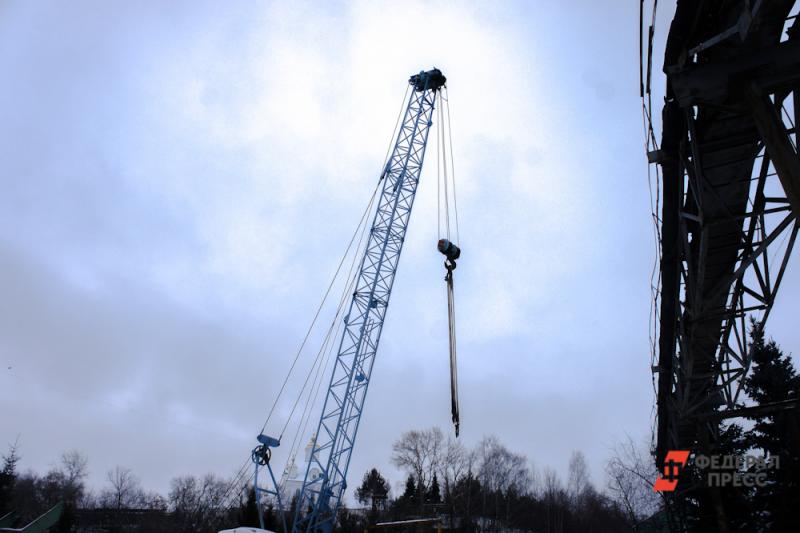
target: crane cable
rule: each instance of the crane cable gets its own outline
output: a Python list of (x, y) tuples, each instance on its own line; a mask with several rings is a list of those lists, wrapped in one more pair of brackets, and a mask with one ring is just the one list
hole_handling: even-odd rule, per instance
[[(341, 318), (344, 311), (348, 295), (352, 294), (356, 280), (354, 273), (358, 254), (353, 255), (346, 279), (350, 281), (345, 284), (340, 297), (337, 311), (332, 320), (329, 328), (312, 367), (312, 373), (316, 365), (316, 371), (304, 405), (303, 410), (292, 441), (287, 466), (287, 470), (299, 450), (300, 443), (299, 438), (305, 434), (312, 412), (312, 407), (315, 405), (324, 381), (323, 377), (333, 356), (334, 340), (337, 339), (343, 322)], [(354, 250), (360, 250), (367, 231), (367, 225), (363, 225), (358, 242)], [(375, 196), (373, 195), (372, 200), (367, 208), (368, 213), (371, 209)], [(281, 435), (285, 432), (289, 423), (288, 418)]]
[[(388, 147), (383, 160), (381, 173), (367, 205), (337, 269), (325, 296), (327, 297), (341, 268), (352, 249), (353, 253), (345, 284), (339, 302), (336, 312), (326, 333), (324, 340), (306, 377), (302, 387), (296, 398), (291, 411), (280, 433), (279, 440), (281, 440), (289, 425), (305, 392), (312, 374), (314, 378), (307, 397), (290, 450), (289, 461), (294, 458), (299, 447), (298, 439), (301, 433), (305, 431), (311, 414), (311, 407), (315, 404), (323, 381), (321, 377), (327, 367), (341, 324), (339, 319), (344, 312), (347, 301), (347, 296), (351, 294), (357, 277), (354, 271), (358, 257), (357, 251), (361, 250), (363, 241), (368, 229), (368, 214), (372, 212), (374, 203), (388, 164), (393, 143), (408, 97), (410, 86), (407, 85), (401, 104)], [(358, 235), (358, 243), (353, 247), (354, 241)]]
[[(349, 243), (345, 252), (342, 257), (330, 283), (318, 307), (302, 341), (298, 348), (292, 363), (274, 401), (262, 426), (261, 433), (264, 432), (272, 416), (283, 393), (300, 356), (310, 336), (314, 326), (327, 299), (333, 287), (335, 282), (354, 241), (366, 219), (368, 213), (371, 207), (380, 184), (380, 179), (373, 192), (369, 202)], [(395, 131), (397, 130), (407, 96), (409, 88), (407, 87), (395, 125)], [(380, 176), (383, 177), (389, 155), (391, 148), (391, 141), (385, 157)]]
[[(356, 237), (360, 232), (361, 236), (355, 250), (360, 249), (367, 225), (365, 223), (366, 217), (371, 209), (382, 179), (383, 179), (389, 156), (408, 97), (410, 86), (407, 86), (405, 91), (387, 151), (384, 157), (383, 164), (381, 168), (380, 177), (372, 193), (368, 204), (344, 253), (329, 285), (317, 309), (305, 335), (298, 349), (276, 397), (261, 428), (261, 434), (265, 431), (270, 420), (284, 391), (298, 360), (310, 336), (314, 326), (329, 295)], [(242, 465), (238, 468), (220, 499), (223, 505), (230, 505), (230, 500), (239, 495), (232, 490), (244, 480), (252, 457), (248, 454)], [(353, 284), (346, 284), (344, 295), (339, 303), (339, 307), (333, 321), (336, 322), (343, 306), (343, 302), (349, 286)], [(352, 268), (357, 256), (355, 254), (347, 277), (351, 279)], [(313, 404), (317, 397), (322, 380), (320, 380), (314, 395)], [(252, 471), (247, 478), (247, 484), (255, 477)], [(288, 420), (281, 433), (281, 438), (288, 424)], [(302, 427), (305, 428), (308, 422), (308, 417)], [(313, 374), (314, 364), (308, 374)], [(327, 367), (328, 357), (325, 362), (325, 370)], [(319, 352), (316, 360), (319, 360), (320, 354)], [(292, 413), (297, 405), (296, 401)], [(328, 333), (327, 338), (330, 334), (330, 327)], [(295, 448), (294, 442), (292, 448)], [(293, 457), (294, 453), (289, 456)], [(306, 410), (304, 407), (304, 415)], [(330, 347), (328, 351), (330, 354)], [(312, 391), (314, 387), (312, 384)]]
[[(335, 316), (328, 330), (324, 341), (310, 370), (307, 374), (302, 387), (293, 405), (290, 413), (280, 433), (279, 440), (281, 440), (289, 424), (292, 419), (316, 366), (329, 342), (333, 328), (338, 321), (336, 319), (342, 311), (344, 299), (341, 300)], [(365, 222), (373, 204), (380, 182), (378, 182), (373, 192), (369, 202), (363, 213), (359, 223), (337, 268), (336, 273), (325, 295), (327, 297), (334, 283), (336, 278), (352, 248), (356, 238), (360, 232), (363, 239), (363, 232), (362, 227), (367, 228)], [(353, 259), (356, 260), (357, 254), (353, 254)], [(360, 245), (361, 239), (358, 240)], [(345, 295), (347, 289), (345, 287)]]
[[(450, 182), (452, 182), (453, 215), (455, 230), (456, 242), (460, 239), (459, 233), (452, 145), (452, 133), (450, 124), (449, 96), (445, 85), (445, 94), (439, 93), (441, 105), (438, 110), (440, 124), (437, 136), (437, 213), (438, 250), (446, 257), (444, 264), (447, 272), (445, 278), (447, 291), (450, 376), (451, 400), (451, 414), (457, 438), (459, 434), (460, 422), (458, 395), (456, 332), (453, 273), (456, 267), (456, 261), (460, 256), (461, 250), (451, 239)], [(444, 211), (444, 221), (445, 233), (443, 237), (441, 228), (442, 214), (442, 206)], [(450, 166), (448, 171), (448, 147), (449, 149)], [(447, 120), (445, 124), (445, 105)]]
[[(323, 298), (318, 307), (284, 381), (265, 421), (261, 431), (263, 433), (276, 407), (279, 398), (285, 388), (293, 370), (317, 320), (324, 304), (331, 291), (341, 269), (351, 249), (356, 237), (361, 233), (355, 249), (360, 249), (365, 233), (366, 224), (364, 222), (373, 205), (380, 182), (379, 180), (363, 213), (355, 231), (328, 287)], [(309, 392), (309, 401), (315, 387), (314, 401), (316, 400), (322, 380), (317, 381), (323, 365), (318, 365), (326, 346), (334, 346), (329, 341), (333, 327), (338, 321), (348, 289), (352, 289), (352, 281), (346, 285), (335, 316), (329, 328), (322, 346), (307, 376), (300, 393), (293, 406), (291, 413), (283, 427), (278, 440), (281, 440), (292, 418), (315, 367), (317, 368), (317, 374)], [(230, 496), (232, 498), (238, 494), (230, 492), (244, 480), (250, 461), (250, 454), (245, 460), (231, 480), (220, 500), (223, 501)], [(301, 425), (305, 431), (310, 415), (308, 400), (303, 411), (304, 416), (308, 413), (305, 424), (298, 425), (298, 431), (294, 436), (289, 456), (291, 460), (296, 454), (297, 444)], [(353, 278), (351, 274), (357, 255), (353, 253), (353, 261), (350, 266), (347, 279)], [(329, 357), (325, 359), (324, 368), (327, 368)], [(247, 483), (253, 478), (253, 473), (250, 473)]]
[[(369, 208), (372, 204), (378, 189), (378, 185), (376, 185), (367, 207), (363, 213), (355, 232), (352, 236), (321, 301), (298, 349), (276, 397), (261, 429), (261, 433), (263, 433), (273, 414), (295, 367), (302, 352), (310, 336), (325, 303), (334, 285), (340, 271), (360, 230), (363, 223), (367, 216)], [(298, 403), (295, 402), (292, 413), (287, 421), (291, 418)], [(308, 376), (303, 387), (304, 388), (308, 381)], [(285, 431), (286, 425), (283, 426)]]

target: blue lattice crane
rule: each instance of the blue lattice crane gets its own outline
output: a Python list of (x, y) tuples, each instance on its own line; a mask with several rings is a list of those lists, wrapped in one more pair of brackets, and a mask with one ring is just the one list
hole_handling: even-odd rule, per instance
[[(297, 497), (291, 532), (328, 532), (332, 529), (347, 486), (346, 478), (371, 377), (374, 362), (421, 173), (436, 103), (447, 78), (436, 68), (409, 77), (410, 91), (393, 149), (381, 176), (380, 196), (347, 311), (331, 377), (302, 486)], [(256, 489), (278, 498), (278, 508), (283, 508), (280, 489), (269, 465), (270, 449), (280, 445), (280, 439), (262, 434), (252, 457), (257, 466), (267, 466), (274, 490)], [(451, 284), (457, 246), (445, 240), (439, 247), (451, 265), (448, 269)], [(457, 426), (457, 407), (454, 395), (453, 416)]]
[[(294, 530), (299, 531), (330, 530), (346, 487), (346, 477), (371, 376), (374, 361), (416, 193), (433, 116), (436, 94), (447, 80), (438, 69), (411, 76), (409, 82), (413, 87), (395, 145), (383, 174), (383, 187), (357, 279), (357, 283), (345, 321), (345, 326), (316, 434), (316, 440), (298, 501)], [(315, 465), (322, 472), (316, 480), (309, 479), (309, 473)], [(301, 511), (310, 506), (313, 511), (301, 520)]]

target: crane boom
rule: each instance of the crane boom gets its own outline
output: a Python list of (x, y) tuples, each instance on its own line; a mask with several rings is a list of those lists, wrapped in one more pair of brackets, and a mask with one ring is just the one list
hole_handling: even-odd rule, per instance
[[(411, 76), (409, 83), (412, 88), (393, 150), (381, 177), (383, 181), (382, 190), (348, 311), (344, 318), (344, 328), (318, 426), (311, 456), (297, 501), (292, 531), (331, 531), (346, 488), (346, 477), (370, 380), (375, 357), (422, 168), (437, 93), (447, 80), (437, 68)], [(315, 479), (311, 474), (312, 470), (321, 472)]]

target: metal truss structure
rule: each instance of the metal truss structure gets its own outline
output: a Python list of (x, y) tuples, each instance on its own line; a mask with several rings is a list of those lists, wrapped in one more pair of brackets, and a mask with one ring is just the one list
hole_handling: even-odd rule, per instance
[[(394, 147), (381, 178), (383, 182), (380, 197), (347, 315), (344, 319), (344, 329), (318, 427), (311, 457), (297, 502), (293, 531), (331, 531), (346, 487), (346, 476), (358, 429), (387, 308), (420, 176), (437, 95), (446, 80), (439, 70), (434, 69), (411, 77), (409, 81), (412, 88)], [(315, 479), (309, 474), (316, 468), (322, 473)]]
[(656, 460), (660, 467), (669, 449), (708, 449), (714, 446), (720, 419), (741, 416), (756, 416), (779, 409), (795, 408), (796, 401), (753, 408), (746, 405), (742, 389), (751, 361), (748, 333), (750, 317), (763, 323), (770, 314), (797, 237), (800, 208), (800, 159), (797, 152), (797, 125), (800, 110), (800, 37), (795, 23), (782, 39), (794, 1), (778, 0), (770, 2), (679, 2), (667, 41), (664, 66), (667, 77), (667, 93), (663, 113), (661, 147), (648, 153), (650, 162), (661, 165), (663, 200), (660, 223), (661, 244), (658, 361), (653, 369), (658, 375)]

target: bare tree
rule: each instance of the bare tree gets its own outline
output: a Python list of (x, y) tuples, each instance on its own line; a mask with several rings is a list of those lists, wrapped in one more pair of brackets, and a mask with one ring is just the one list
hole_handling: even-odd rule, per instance
[(224, 513), (224, 497), (227, 491), (228, 483), (213, 474), (207, 474), (201, 478), (190, 475), (174, 478), (171, 482), (171, 488), (168, 498), (168, 505), (175, 514), (176, 518), (182, 525), (183, 529), (193, 531), (214, 524), (218, 525)]
[(580, 507), (583, 496), (587, 490), (591, 490), (588, 467), (584, 455), (580, 450), (573, 451), (569, 462), (567, 491), (573, 504), (576, 508)]
[(495, 436), (484, 437), (478, 445), (477, 451), (479, 464), (478, 469), (478, 477), (484, 490), (483, 503), (483, 511), (486, 512), (486, 497), (491, 494), (494, 505), (494, 517), (495, 523), (500, 517), (500, 509), (499, 504), (502, 495), (505, 499), (507, 505), (503, 512), (507, 523), (510, 519), (510, 496), (522, 495), (528, 493), (531, 485), (531, 478), (525, 455), (513, 453), (500, 443)]
[(127, 468), (117, 466), (107, 473), (107, 478), (112, 488), (105, 491), (101, 498), (105, 507), (114, 507), (118, 509), (134, 507), (142, 503), (143, 493), (139, 479)]
[(62, 464), (67, 480), (71, 483), (75, 483), (84, 480), (88, 474), (88, 457), (84, 454), (76, 450), (70, 450), (62, 454)]
[(199, 481), (195, 476), (189, 475), (173, 478), (170, 483), (171, 487), (168, 498), (169, 504), (172, 510), (178, 513), (192, 513), (199, 508), (201, 496), (200, 494)]
[(209, 473), (202, 477), (203, 495), (203, 500), (208, 509), (213, 509), (215, 513), (225, 505), (224, 497), (226, 496), (229, 483), (220, 477), (212, 473)]
[(478, 473), (481, 483), (492, 491), (504, 493), (511, 489), (524, 494), (529, 491), (531, 483), (531, 477), (526, 458), (524, 455), (513, 453), (498, 441), (496, 437), (490, 436), (483, 439), (478, 445)]
[(563, 491), (561, 482), (556, 471), (551, 468), (546, 467), (543, 472), (542, 500), (555, 499), (558, 497), (558, 493)]
[(528, 482), (529, 488), (528, 490), (531, 495), (537, 496), (541, 493), (542, 481), (542, 476), (541, 474), (533, 462), (534, 461), (529, 461), (528, 466), (529, 478)]
[(658, 474), (655, 464), (651, 457), (634, 443), (632, 439), (628, 436), (626, 440), (616, 445), (614, 449), (614, 453), (607, 463), (606, 467), (609, 493), (624, 511), (630, 524), (634, 527), (643, 519), (651, 515), (660, 509), (663, 504), (661, 495), (653, 491), (652, 485)]
[(165, 512), (169, 510), (168, 502), (166, 498), (157, 492), (151, 491), (144, 495), (144, 507), (147, 509), (160, 511)]
[(445, 501), (449, 503), (448, 508), (451, 530), (455, 521), (455, 503), (454, 490), (460, 480), (464, 478), (471, 470), (474, 459), (474, 454), (467, 450), (460, 441), (448, 436), (444, 449), (443, 457), (440, 466), (439, 477), (443, 480), (444, 486)]
[(88, 474), (88, 459), (86, 455), (76, 450), (71, 450), (62, 454), (62, 466), (64, 482), (64, 499), (69, 502), (75, 505), (81, 504), (85, 495), (85, 489), (84, 482)]
[(568, 497), (555, 470), (546, 467), (543, 472), (543, 480), (542, 499), (545, 505), (546, 517), (546, 531), (551, 532), (556, 532), (563, 531), (564, 521), (564, 511), (568, 502)]
[(424, 492), (429, 486), (434, 473), (441, 470), (441, 466), (444, 455), (444, 437), (442, 432), (437, 426), (424, 430), (413, 430), (403, 433), (400, 438), (393, 445), (392, 461), (395, 466), (405, 469), (414, 475), (420, 491)]
[(462, 477), (466, 475), (474, 459), (460, 441), (449, 436), (444, 446), (443, 457), (440, 463), (440, 469), (439, 474), (444, 483), (446, 494)]

